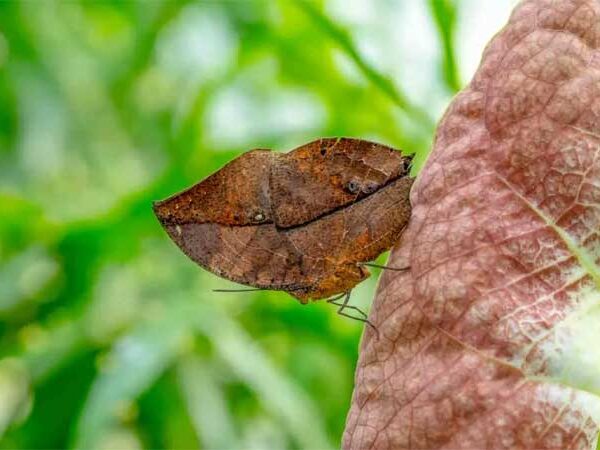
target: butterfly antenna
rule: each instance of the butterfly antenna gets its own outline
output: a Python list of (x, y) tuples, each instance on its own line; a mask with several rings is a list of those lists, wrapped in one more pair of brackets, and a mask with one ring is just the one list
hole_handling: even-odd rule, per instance
[(245, 292), (262, 291), (267, 290), (268, 289), (260, 288), (248, 288), (246, 289), (214, 289), (212, 290), (213, 292), (228, 293)]
[(377, 268), (381, 269), (394, 271), (398, 271), (402, 272), (410, 269), (410, 265), (404, 268), (397, 268), (384, 265), (380, 265), (371, 263), (360, 263), (359, 266), (363, 266)]

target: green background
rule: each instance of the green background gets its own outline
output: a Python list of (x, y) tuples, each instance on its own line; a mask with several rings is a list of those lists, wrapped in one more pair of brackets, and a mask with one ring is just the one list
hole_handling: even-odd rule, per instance
[[(424, 160), (443, 108), (473, 70), (486, 39), (505, 19), (511, 5), (498, 1), (388, 0), (311, 2), (293, 1), (92, 1), (0, 1), (0, 448), (338, 448), (350, 400), (362, 324), (336, 315), (334, 307), (321, 303), (303, 306), (281, 292), (218, 294), (211, 289), (237, 287), (195, 266), (169, 240), (153, 216), (150, 204), (202, 179), (245, 150), (257, 147), (286, 151), (322, 136), (346, 136), (375, 140), (416, 154), (416, 172)], [(352, 303), (367, 310), (376, 287), (377, 273), (354, 291)], [(487, 9), (496, 22), (475, 37), (473, 17)]]

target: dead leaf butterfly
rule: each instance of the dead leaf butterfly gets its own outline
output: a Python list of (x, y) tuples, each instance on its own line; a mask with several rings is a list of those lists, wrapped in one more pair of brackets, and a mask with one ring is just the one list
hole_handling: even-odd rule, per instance
[[(347, 305), (349, 293), (354, 286), (369, 276), (366, 264), (393, 246), (406, 226), (411, 214), (409, 195), (413, 180), (409, 175), (412, 158), (384, 145), (356, 139), (342, 138), (319, 139), (299, 147), (288, 153), (280, 153), (262, 149), (249, 151), (230, 162), (217, 172), (190, 188), (167, 199), (154, 204), (154, 212), (171, 238), (187, 256), (204, 268), (224, 278), (259, 289), (285, 291), (303, 303), (313, 300), (324, 299), (339, 306), (342, 314), (344, 308), (358, 309)], [(345, 296), (343, 303), (336, 303)]]

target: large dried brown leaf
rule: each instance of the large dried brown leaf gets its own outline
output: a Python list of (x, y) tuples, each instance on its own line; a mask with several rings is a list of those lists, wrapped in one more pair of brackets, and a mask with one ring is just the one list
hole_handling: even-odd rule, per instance
[(370, 318), (379, 327), (380, 339), (367, 329), (361, 350), (354, 397), (344, 438), (345, 449), (499, 448), (556, 449), (595, 447), (600, 419), (600, 319), (600, 270), (598, 266), (600, 251), (600, 0), (532, 0), (522, 2), (515, 10), (506, 28), (489, 44), (474, 80), (453, 102), (440, 125), (431, 157), (412, 190), (413, 217), (389, 264), (396, 266), (411, 265), (409, 273), (385, 273)]

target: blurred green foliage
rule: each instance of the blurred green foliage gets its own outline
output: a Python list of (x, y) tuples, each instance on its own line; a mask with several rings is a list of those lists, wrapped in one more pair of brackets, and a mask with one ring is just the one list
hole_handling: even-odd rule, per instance
[[(0, 448), (337, 448), (350, 402), (362, 324), (337, 316), (334, 309), (324, 304), (302, 306), (285, 294), (274, 292), (215, 294), (210, 290), (233, 285), (198, 268), (181, 254), (162, 231), (151, 212), (151, 202), (193, 184), (245, 150), (260, 146), (284, 151), (321, 136), (351, 136), (376, 140), (416, 153), (419, 166), (425, 158), (440, 108), (460, 85), (453, 48), (454, 4), (448, 1), (429, 1), (431, 25), (439, 32), (439, 57), (427, 76), (435, 80), (427, 97), (415, 98), (402, 89), (402, 76), (386, 76), (386, 67), (402, 67), (402, 53), (388, 37), (382, 36), (384, 58), (365, 58), (359, 45), (365, 33), (387, 32), (376, 21), (363, 28), (335, 17), (335, 9), (322, 2), (288, 1), (209, 1), (0, 1), (0, 403)], [(375, 289), (377, 274), (354, 291), (353, 302), (366, 309)], [(399, 8), (399, 1), (377, 0), (377, 7), (383, 16)]]

